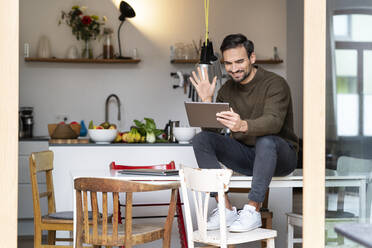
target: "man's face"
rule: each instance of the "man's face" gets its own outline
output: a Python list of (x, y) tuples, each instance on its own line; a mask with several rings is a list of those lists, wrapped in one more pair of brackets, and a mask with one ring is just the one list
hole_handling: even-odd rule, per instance
[(226, 71), (235, 82), (240, 83), (244, 81), (249, 75), (253, 67), (252, 65), (254, 57), (254, 55), (252, 52), (251, 59), (248, 58), (248, 55), (244, 46), (237, 46), (239, 47), (229, 49), (224, 51), (223, 54), (224, 63)]

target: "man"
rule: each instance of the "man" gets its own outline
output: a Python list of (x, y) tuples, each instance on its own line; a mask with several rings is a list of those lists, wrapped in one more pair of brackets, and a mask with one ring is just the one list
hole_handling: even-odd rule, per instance
[[(231, 131), (232, 137), (222, 135), (214, 130), (205, 129), (194, 137), (193, 142), (194, 151), (199, 167), (212, 169), (220, 168), (219, 162), (239, 173), (253, 177), (252, 187), (248, 197), (248, 202), (238, 214), (227, 198), (226, 205), (226, 220), (230, 232), (245, 232), (261, 226), (260, 205), (263, 201), (267, 190), (273, 176), (284, 176), (289, 174), (296, 168), (298, 140), (293, 130), (293, 115), (291, 95), (289, 87), (283, 78), (260, 67), (254, 65), (256, 59), (253, 43), (241, 34), (233, 34), (225, 37), (220, 48), (223, 56), (225, 68), (230, 78), (219, 90), (217, 96), (216, 102), (228, 102), (231, 107), (230, 111), (219, 112), (216, 116), (217, 120)], [(192, 72), (191, 81), (203, 102), (211, 102), (216, 83), (216, 76), (210, 84), (207, 74), (204, 79), (199, 67), (198, 74)], [(210, 230), (219, 229), (219, 216), (218, 209), (214, 209), (206, 227)]]

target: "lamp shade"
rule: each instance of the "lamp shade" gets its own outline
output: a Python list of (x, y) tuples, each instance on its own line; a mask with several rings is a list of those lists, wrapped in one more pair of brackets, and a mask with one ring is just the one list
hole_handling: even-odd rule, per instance
[(121, 1), (120, 5), (120, 9), (121, 15), (119, 16), (119, 20), (122, 21), (124, 21), (126, 17), (130, 18), (135, 17), (135, 12), (131, 6), (127, 3), (125, 1)]

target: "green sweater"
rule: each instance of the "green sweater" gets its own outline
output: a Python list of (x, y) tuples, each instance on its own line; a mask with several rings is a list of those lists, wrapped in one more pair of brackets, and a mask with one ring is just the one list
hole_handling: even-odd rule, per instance
[(248, 125), (248, 132), (232, 132), (232, 137), (247, 145), (255, 145), (256, 137), (268, 135), (277, 135), (292, 143), (298, 150), (298, 139), (293, 130), (293, 113), (290, 89), (286, 81), (281, 77), (274, 73), (265, 70), (257, 66), (257, 71), (252, 81), (244, 85), (237, 83), (230, 79), (219, 89), (216, 102), (228, 102), (234, 111), (240, 115), (241, 119), (247, 121)]

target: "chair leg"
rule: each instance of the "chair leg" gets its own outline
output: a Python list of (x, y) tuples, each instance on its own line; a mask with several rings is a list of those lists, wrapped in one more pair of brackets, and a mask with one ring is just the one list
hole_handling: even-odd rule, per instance
[(54, 230), (49, 230), (48, 233), (48, 244), (51, 245), (55, 245), (56, 243), (56, 231)]
[(274, 238), (271, 238), (267, 240), (267, 248), (275, 248), (275, 243)]
[(294, 230), (294, 226), (289, 222), (289, 218), (288, 220), (287, 227), (288, 228), (287, 233), (287, 248), (293, 248)]
[(34, 228), (34, 248), (41, 248), (42, 238), (41, 229), (35, 225)]
[(182, 248), (188, 248), (187, 239), (185, 227), (183, 215), (182, 209), (180, 195), (178, 190), (177, 196), (176, 213), (178, 217), (177, 218), (178, 227), (180, 239), (181, 245)]

